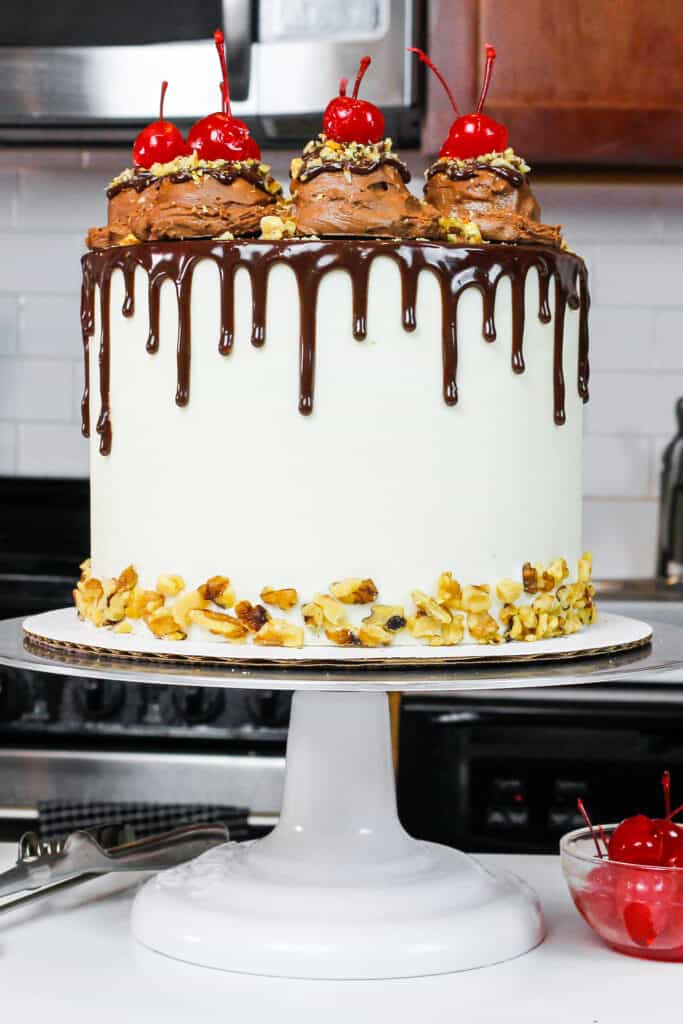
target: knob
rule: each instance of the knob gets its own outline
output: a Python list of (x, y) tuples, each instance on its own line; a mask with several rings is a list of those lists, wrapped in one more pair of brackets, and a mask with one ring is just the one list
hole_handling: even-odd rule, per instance
[(205, 723), (216, 719), (224, 708), (224, 695), (220, 689), (206, 688), (195, 686), (185, 686), (173, 688), (172, 699), (173, 706), (182, 719), (191, 724)]
[(291, 703), (291, 693), (284, 691), (277, 691), (263, 690), (249, 693), (247, 697), (247, 706), (251, 717), (255, 724), (266, 727), (275, 728), (286, 726), (289, 722)]
[(23, 674), (11, 669), (0, 669), (0, 721), (7, 722), (17, 720), (25, 713), (31, 710), (32, 702), (32, 696), (30, 684)]
[(125, 692), (123, 683), (90, 679), (76, 684), (74, 695), (76, 707), (86, 720), (100, 720), (112, 717), (123, 705)]

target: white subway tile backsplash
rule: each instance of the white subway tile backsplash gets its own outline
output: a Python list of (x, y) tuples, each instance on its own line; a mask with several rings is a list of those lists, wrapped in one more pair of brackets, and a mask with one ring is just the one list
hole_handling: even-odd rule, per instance
[(17, 186), (18, 178), (15, 170), (0, 170), (0, 227), (9, 227), (14, 224), (16, 215), (17, 197)]
[(15, 457), (15, 445), (16, 427), (14, 423), (0, 422), (0, 474), (14, 474), (16, 470)]
[(17, 342), (18, 304), (15, 296), (0, 296), (0, 356), (11, 355), (16, 351)]
[(646, 242), (657, 240), (661, 234), (661, 225), (655, 198), (658, 189), (654, 186), (645, 189), (636, 185), (616, 185), (605, 183), (568, 184), (561, 182), (545, 182), (536, 181), (534, 189), (540, 199), (544, 221), (551, 223), (561, 223), (571, 245), (579, 247), (580, 242), (604, 242), (606, 238), (612, 241), (632, 242), (636, 237)]
[(106, 222), (106, 202), (105, 189), (107, 182), (98, 175), (85, 170), (57, 169), (29, 169), (20, 171), (17, 210), (17, 225), (20, 230), (47, 232), (60, 231), (72, 232), (80, 229), (84, 235), (88, 227)]
[(594, 552), (594, 575), (598, 578), (610, 578), (651, 576), (654, 571), (658, 505), (655, 500), (589, 499), (584, 500), (584, 547)]
[(0, 419), (17, 421), (68, 421), (71, 416), (73, 397), (71, 362), (37, 359), (9, 358), (0, 358)]
[(592, 370), (644, 370), (652, 367), (653, 355), (653, 344), (655, 333), (655, 311), (651, 308), (625, 308), (609, 306), (593, 306), (590, 317), (590, 362)]
[(648, 305), (656, 308), (662, 306), (683, 307), (683, 289), (680, 284), (683, 270), (683, 244), (670, 244), (648, 245), (644, 243), (632, 244), (610, 245), (605, 244), (598, 247), (596, 259), (599, 263), (599, 272), (593, 283), (592, 296), (597, 305), (622, 305), (627, 307)]
[(587, 498), (596, 497), (650, 497), (652, 447), (649, 438), (612, 436), (596, 436), (588, 435), (584, 445), (584, 494)]
[(78, 358), (82, 350), (79, 317), (79, 297), (75, 294), (70, 295), (36, 295), (29, 297), (22, 296), (19, 305), (19, 352), (24, 355), (60, 358)]
[[(566, 238), (588, 263), (593, 301), (591, 316), (591, 399), (586, 410), (585, 479), (585, 533), (587, 546), (595, 550), (598, 576), (646, 575), (652, 573), (661, 452), (675, 432), (674, 402), (683, 392), (683, 184), (555, 181), (536, 175), (536, 187), (546, 222), (563, 224)], [(80, 259), (86, 229), (106, 221), (105, 183), (131, 161), (128, 147), (83, 152), (73, 149), (0, 151), (0, 336), (0, 472), (79, 476), (87, 474), (87, 445), (79, 434), (79, 407), (83, 376), (79, 322)], [(408, 154), (415, 194), (422, 192), (424, 162), (418, 154)], [(264, 154), (282, 181), (287, 177), (290, 153)]]
[[(683, 370), (683, 308), (679, 309), (658, 310), (655, 317), (654, 352), (653, 365), (658, 369), (671, 370)], [(683, 265), (680, 271), (683, 275)]]
[(66, 425), (51, 423), (27, 423), (18, 425), (17, 462), (17, 470), (20, 475), (40, 475), (74, 477), (86, 477), (88, 473), (88, 444), (74, 425), (70, 424)]
[(0, 251), (3, 255), (0, 271), (0, 293), (10, 293), (30, 295), (37, 293), (51, 293), (78, 294), (81, 283), (80, 258), (84, 251), (83, 233), (64, 234), (44, 233), (39, 234), (2, 231), (0, 233)]

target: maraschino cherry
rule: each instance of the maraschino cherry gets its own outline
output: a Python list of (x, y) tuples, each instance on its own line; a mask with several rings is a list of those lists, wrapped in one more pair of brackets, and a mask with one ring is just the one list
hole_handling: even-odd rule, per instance
[(168, 163), (180, 156), (188, 154), (189, 150), (181, 133), (176, 125), (164, 119), (163, 114), (164, 100), (168, 85), (168, 81), (163, 81), (161, 87), (160, 108), (159, 119), (151, 123), (141, 130), (135, 140), (133, 148), (134, 166), (148, 169), (155, 163)]
[(379, 142), (383, 138), (385, 126), (384, 117), (380, 109), (370, 102), (358, 99), (359, 86), (372, 60), (368, 55), (361, 59), (351, 97), (346, 96), (347, 79), (343, 77), (340, 83), (339, 95), (328, 103), (323, 116), (323, 131), (329, 139), (341, 143), (356, 142), (365, 145)]
[(408, 48), (413, 52), (432, 70), (446, 91), (457, 119), (451, 125), (448, 136), (439, 153), (439, 157), (460, 160), (472, 159), (494, 151), (500, 152), (506, 149), (508, 142), (508, 133), (505, 126), (482, 113), (490, 83), (493, 66), (496, 56), (495, 47), (486, 44), (486, 67), (480, 96), (475, 112), (461, 116), (451, 90), (442, 74), (426, 53), (418, 48)]
[(209, 161), (218, 160), (238, 161), (252, 158), (260, 159), (261, 155), (260, 150), (244, 122), (232, 116), (231, 109), (224, 36), (222, 30), (215, 30), (214, 39), (221, 66), (222, 76), (221, 87), (222, 111), (208, 115), (194, 124), (188, 135), (188, 146), (195, 151), (200, 159)]

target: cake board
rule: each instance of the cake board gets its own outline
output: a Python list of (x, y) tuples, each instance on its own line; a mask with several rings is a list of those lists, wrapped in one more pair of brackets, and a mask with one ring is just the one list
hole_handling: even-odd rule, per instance
[(397, 816), (387, 692), (446, 692), (641, 679), (683, 667), (683, 635), (673, 627), (657, 626), (652, 644), (620, 654), (549, 663), (410, 669), (352, 666), (306, 672), (302, 666), (198, 669), (187, 666), (108, 661), (101, 656), (60, 658), (27, 650), (19, 619), (0, 623), (0, 663), (46, 672), (148, 682), (294, 690), (283, 805), (279, 824), (267, 837), (250, 843), (232, 843), (148, 881), (137, 895), (132, 916), (133, 934), (142, 944), (171, 957), (216, 969), (282, 977), (353, 979), (412, 977), (481, 967), (523, 954), (542, 941), (545, 927), (537, 896), (521, 881), (509, 874), (487, 872), (471, 857), (450, 848), (414, 839), (404, 831)]

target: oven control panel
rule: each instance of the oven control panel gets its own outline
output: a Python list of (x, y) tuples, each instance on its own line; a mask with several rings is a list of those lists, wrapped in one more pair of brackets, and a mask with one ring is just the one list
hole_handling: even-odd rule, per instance
[(291, 694), (285, 691), (250, 691), (192, 686), (161, 686), (35, 673), (0, 667), (0, 736), (84, 737), (101, 736), (133, 738), (211, 740), (251, 745), (284, 744), (290, 712)]

